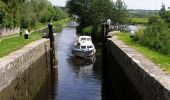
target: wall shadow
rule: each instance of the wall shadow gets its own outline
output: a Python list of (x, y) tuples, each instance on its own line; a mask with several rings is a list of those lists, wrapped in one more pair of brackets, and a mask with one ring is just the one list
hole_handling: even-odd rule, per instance
[(103, 61), (105, 61), (102, 67), (103, 72), (102, 91), (103, 95), (102, 96), (103, 100), (143, 100), (143, 99), (137, 90), (127, 77), (124, 72), (121, 68), (121, 66), (117, 63), (115, 59), (111, 54), (107, 52), (108, 53), (104, 53), (105, 57)]

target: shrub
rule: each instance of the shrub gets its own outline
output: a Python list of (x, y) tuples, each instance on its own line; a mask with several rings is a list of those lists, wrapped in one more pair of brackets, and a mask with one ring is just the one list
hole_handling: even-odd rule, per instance
[(135, 37), (134, 40), (137, 41), (143, 45), (144, 45), (161, 53), (170, 55), (170, 29), (168, 27), (167, 23), (166, 23), (161, 19), (159, 18), (161, 17), (151, 17), (149, 20), (148, 25), (145, 30), (141, 30), (138, 32), (137, 32)]
[(89, 27), (86, 27), (82, 30), (83, 34), (87, 35), (91, 35), (93, 28), (92, 26), (87, 26)]
[(140, 30), (136, 32), (134, 38), (132, 38), (133, 40), (138, 42), (141, 43), (143, 42), (144, 29), (140, 29)]
[(151, 25), (156, 24), (163, 21), (160, 16), (151, 16), (148, 21), (148, 25)]

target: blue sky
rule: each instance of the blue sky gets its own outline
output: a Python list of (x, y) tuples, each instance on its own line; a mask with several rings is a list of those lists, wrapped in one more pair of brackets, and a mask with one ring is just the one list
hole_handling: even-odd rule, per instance
[[(167, 6), (165, 7), (170, 7), (170, 0), (124, 0), (129, 10), (130, 9), (145, 9), (152, 10), (157, 9), (158, 11), (161, 7), (162, 2), (165, 2), (163, 3)], [(64, 6), (65, 6), (65, 4), (67, 0), (50, 0), (48, 1), (52, 2), (53, 5)], [(114, 1), (116, 0), (112, 0)]]

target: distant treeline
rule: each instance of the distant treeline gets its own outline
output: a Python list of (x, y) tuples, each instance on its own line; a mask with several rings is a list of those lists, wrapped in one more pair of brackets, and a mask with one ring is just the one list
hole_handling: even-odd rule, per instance
[(148, 18), (152, 16), (159, 15), (159, 10), (142, 10), (138, 9), (134, 10), (135, 9), (130, 9), (128, 10), (129, 14), (129, 17), (132, 18)]
[(34, 27), (36, 24), (37, 23), (44, 23), (48, 21), (56, 21), (67, 17), (67, 15), (65, 11), (60, 8), (56, 6), (52, 6), (52, 4), (47, 0), (0, 0), (0, 26), (3, 27), (11, 27), (18, 26), (22, 28)]

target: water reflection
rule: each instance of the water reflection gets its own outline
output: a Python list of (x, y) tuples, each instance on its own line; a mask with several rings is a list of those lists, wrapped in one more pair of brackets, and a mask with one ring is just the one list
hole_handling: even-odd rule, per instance
[(68, 60), (70, 64), (72, 64), (74, 66), (80, 67), (84, 66), (93, 65), (95, 63), (96, 59), (96, 57), (95, 56), (86, 58), (77, 57), (75, 56), (71, 56)]
[(69, 59), (70, 63), (71, 64), (74, 71), (75, 74), (76, 72), (76, 77), (78, 78), (82, 78), (89, 77), (93, 75), (93, 65), (95, 61), (95, 58), (94, 60), (91, 58), (84, 58), (74, 57), (74, 56)]

